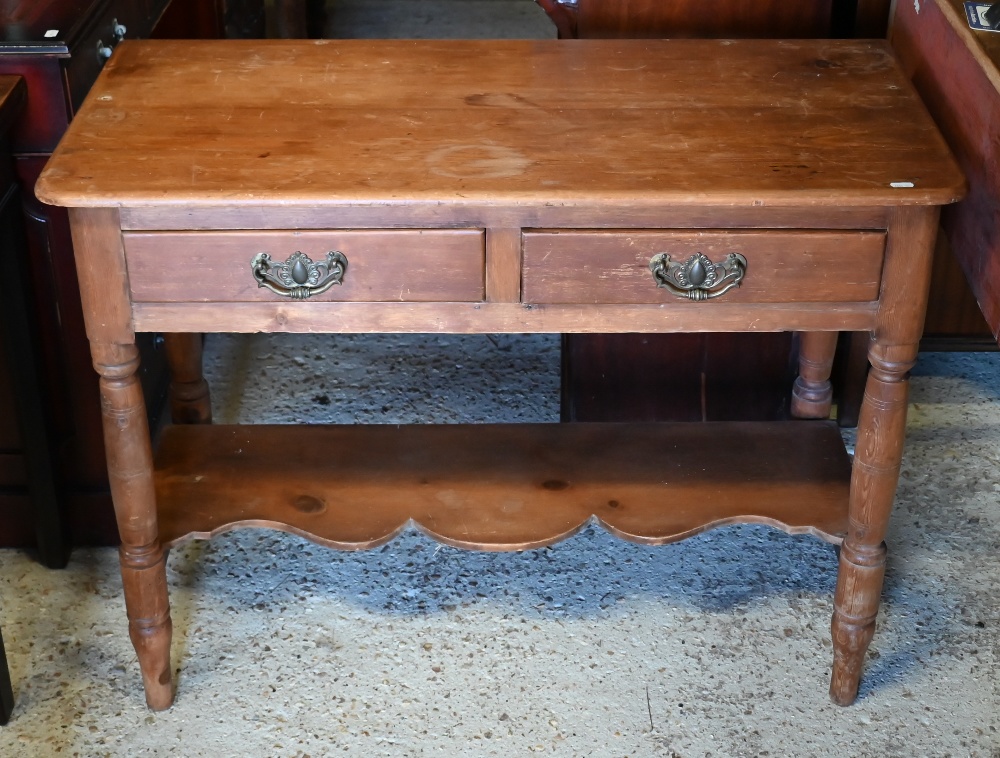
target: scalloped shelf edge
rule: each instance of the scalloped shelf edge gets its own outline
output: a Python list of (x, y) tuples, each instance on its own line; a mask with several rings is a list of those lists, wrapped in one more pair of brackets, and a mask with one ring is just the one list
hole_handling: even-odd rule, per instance
[(457, 547), (493, 551), (537, 548), (563, 541), (593, 521), (621, 539), (652, 545), (672, 542), (727, 524), (760, 522), (793, 534), (810, 534), (835, 544), (846, 534), (850, 463), (836, 426), (830, 422), (722, 423), (303, 426), (176, 426), (166, 429), (158, 446), (156, 478), (160, 536), (167, 547), (245, 527), (261, 527), (291, 532), (322, 545), (343, 549), (366, 549), (385, 544), (412, 525), (435, 540)]

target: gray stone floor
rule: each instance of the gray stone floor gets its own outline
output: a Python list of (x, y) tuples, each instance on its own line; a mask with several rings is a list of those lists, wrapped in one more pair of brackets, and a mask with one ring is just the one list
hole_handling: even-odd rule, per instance
[[(518, 756), (534, 752), (562, 756), (865, 756), (1000, 756), (1000, 354), (923, 354), (912, 381), (909, 438), (892, 529), (884, 601), (859, 700), (850, 708), (836, 707), (827, 698), (835, 556), (830, 545), (760, 527), (723, 528), (669, 547), (648, 548), (621, 542), (594, 527), (553, 548), (514, 554), (480, 554), (450, 549), (414, 533), (365, 554), (327, 551), (293, 536), (249, 529), (173, 551), (169, 563), (178, 693), (172, 710), (152, 715), (144, 706), (137, 664), (128, 641), (114, 550), (80, 549), (64, 572), (47, 571), (19, 551), (0, 551), (0, 603), (17, 701), (16, 717), (0, 733), (1, 756)], [(554, 421), (558, 408), (558, 341), (554, 336), (257, 336), (212, 336), (206, 356), (218, 421)]]
[[(729, 527), (663, 548), (636, 547), (592, 528), (553, 548), (516, 554), (481, 554), (454, 550), (412, 533), (369, 553), (333, 553), (289, 535), (250, 530), (174, 550), (169, 562), (178, 694), (172, 710), (154, 715), (144, 708), (138, 668), (127, 638), (115, 550), (77, 549), (66, 572), (47, 572), (20, 551), (0, 551), (0, 612), (17, 698), (15, 717), (0, 733), (0, 756), (518, 756), (536, 753), (565, 756), (691, 758), (695, 756), (999, 757), (1000, 748), (1000, 354), (925, 354), (913, 378), (908, 443), (893, 522), (884, 603), (858, 703), (848, 709), (833, 706), (826, 695), (831, 655), (829, 625), (836, 568), (833, 548), (809, 537), (790, 537), (762, 527)], [(558, 416), (558, 344), (555, 336), (215, 337), (209, 340), (207, 365), (218, 421), (546, 421)], [(551, 27), (530, 0), (336, 0), (331, 36), (551, 36)]]

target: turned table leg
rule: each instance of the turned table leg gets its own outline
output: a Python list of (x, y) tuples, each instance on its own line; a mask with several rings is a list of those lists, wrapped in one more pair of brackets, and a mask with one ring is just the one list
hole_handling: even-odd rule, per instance
[(824, 419), (829, 418), (832, 406), (832, 387), (830, 378), (839, 332), (802, 332), (799, 336), (799, 374), (793, 386), (791, 402), (791, 415), (796, 418), (807, 419)]
[(173, 698), (170, 659), (171, 627), (165, 567), (166, 554), (159, 542), (152, 453), (144, 396), (136, 372), (139, 366), (139, 353), (136, 345), (119, 213), (116, 208), (73, 208), (69, 209), (84, 314), (94, 367), (99, 375), (101, 409), (110, 487), (121, 541), (120, 563), (130, 636), (138, 656), (148, 706), (156, 711), (169, 707)]
[(834, 657), (830, 694), (835, 703), (848, 706), (856, 698), (865, 655), (873, 636), (881, 597), (887, 552), (884, 540), (895, 495), (904, 444), (909, 371), (915, 363), (927, 300), (932, 253), (938, 218), (937, 209), (899, 208), (891, 210), (879, 308), (868, 354), (870, 367), (860, 414), (849, 497), (848, 532), (841, 547), (832, 626)]
[(169, 707), (173, 699), (170, 660), (171, 625), (165, 568), (166, 554), (158, 539), (152, 456), (145, 403), (136, 372), (139, 364), (139, 354), (135, 344), (120, 345), (91, 342), (95, 368), (99, 372), (103, 424), (111, 490), (121, 539), (120, 560), (130, 636), (139, 660), (148, 706), (155, 711)]
[(839, 704), (849, 705), (856, 697), (865, 654), (872, 639), (881, 595), (887, 550), (884, 540), (899, 474), (905, 430), (908, 381), (906, 377), (916, 355), (916, 345), (888, 350), (874, 345), (869, 352), (871, 365), (861, 411), (851, 486), (849, 531), (841, 549), (832, 628), (834, 651), (834, 665), (830, 691), (832, 699)]
[(170, 369), (171, 380), (169, 395), (172, 419), (176, 424), (206, 424), (212, 422), (212, 415), (209, 388), (203, 376), (203, 336), (199, 333), (169, 333), (164, 335), (167, 359)]

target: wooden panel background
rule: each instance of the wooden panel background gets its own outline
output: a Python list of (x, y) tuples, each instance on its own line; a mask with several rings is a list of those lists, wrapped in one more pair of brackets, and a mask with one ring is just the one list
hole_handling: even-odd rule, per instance
[(577, 36), (582, 37), (711, 37), (716, 36), (759, 37), (823, 37), (829, 34), (832, 15), (831, 0), (738, 0), (721, 3), (692, 0), (579, 0), (578, 7)]
[[(894, 16), (891, 39), (906, 70), (935, 118), (968, 178), (969, 193), (962, 202), (942, 209), (942, 225), (952, 249), (964, 272), (995, 338), (1000, 339), (1000, 77), (995, 60), (1000, 57), (1000, 45), (987, 33), (975, 34), (968, 28), (959, 3), (948, 0), (923, 0), (919, 14), (912, 3), (898, 3)], [(990, 53), (982, 45), (990, 45)]]

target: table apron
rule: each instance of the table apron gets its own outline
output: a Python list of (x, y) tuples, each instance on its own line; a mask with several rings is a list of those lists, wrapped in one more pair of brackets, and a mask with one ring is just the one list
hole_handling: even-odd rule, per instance
[(400, 333), (632, 333), (823, 331), (871, 331), (875, 326), (878, 303), (755, 303), (681, 302), (655, 305), (549, 305), (510, 303), (379, 303), (307, 302), (255, 303), (134, 303), (132, 309), (134, 330), (169, 332)]
[(884, 230), (888, 222), (888, 208), (879, 205), (867, 206), (859, 199), (857, 205), (796, 205), (793, 199), (788, 206), (762, 206), (746, 200), (721, 207), (680, 205), (666, 201), (642, 201), (610, 198), (600, 203), (566, 202), (509, 204), (466, 202), (450, 204), (387, 202), (366, 205), (256, 206), (230, 206), (172, 205), (120, 208), (121, 228), (127, 231), (260, 230), (355, 228), (503, 228), (542, 229), (550, 228), (637, 229), (777, 228), (813, 229)]

